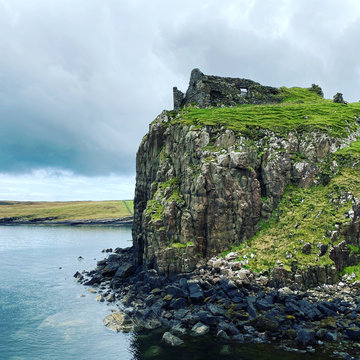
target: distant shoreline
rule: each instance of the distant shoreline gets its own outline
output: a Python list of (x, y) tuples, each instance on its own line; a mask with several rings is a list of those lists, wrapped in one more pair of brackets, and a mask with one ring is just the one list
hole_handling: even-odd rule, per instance
[(110, 226), (128, 226), (132, 225), (133, 221), (133, 217), (114, 218), (98, 219), (83, 219), (61, 220), (56, 220), (44, 218), (33, 219), (29, 220), (19, 217), (14, 217), (10, 218), (0, 218), (0, 226), (2, 225), (6, 226), (7, 225), (48, 225), (83, 226), (85, 225), (90, 226)]
[(54, 225), (77, 226), (89, 226), (94, 225), (99, 226), (103, 225), (108, 226), (128, 226), (132, 225), (133, 219), (133, 200), (111, 200), (109, 201), (80, 201), (58, 202), (29, 202), (7, 201), (0, 201), (0, 225)]

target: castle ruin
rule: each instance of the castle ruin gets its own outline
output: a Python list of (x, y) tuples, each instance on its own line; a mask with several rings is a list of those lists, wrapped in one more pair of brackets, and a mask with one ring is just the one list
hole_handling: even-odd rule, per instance
[(251, 80), (235, 78), (214, 76), (204, 74), (198, 69), (192, 70), (188, 89), (185, 94), (175, 87), (173, 89), (174, 111), (188, 105), (196, 105), (201, 108), (205, 108), (211, 106), (233, 106), (241, 104), (258, 104), (280, 102), (279, 93), (279, 89), (268, 86), (264, 86)]

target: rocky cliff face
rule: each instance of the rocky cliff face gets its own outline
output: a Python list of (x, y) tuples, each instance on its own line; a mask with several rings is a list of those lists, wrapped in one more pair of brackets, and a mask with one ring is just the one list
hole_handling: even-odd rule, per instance
[(350, 144), (359, 134), (355, 132), (341, 138), (328, 135), (325, 131), (306, 132), (300, 131), (290, 131), (280, 134), (275, 131), (260, 129), (248, 134), (217, 125), (190, 125), (177, 121), (176, 113), (164, 111), (150, 126), (149, 132), (144, 138), (137, 153), (137, 170), (133, 235), (137, 264), (155, 268), (161, 273), (187, 272), (193, 270), (196, 264), (253, 236), (259, 229), (261, 223), (267, 220), (278, 205), (289, 183), (305, 188), (328, 181), (329, 172), (336, 172), (336, 165), (329, 163), (329, 156), (339, 149)]

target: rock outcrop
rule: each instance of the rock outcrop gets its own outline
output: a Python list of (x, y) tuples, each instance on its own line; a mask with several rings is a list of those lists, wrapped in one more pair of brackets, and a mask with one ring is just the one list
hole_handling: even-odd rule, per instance
[(208, 258), (249, 238), (257, 231), (260, 220), (267, 219), (278, 204), (288, 184), (293, 183), (306, 188), (319, 181), (320, 163), (331, 153), (342, 146), (342, 140), (330, 137), (323, 133), (304, 134), (290, 133), (285, 137), (281, 137), (269, 131), (259, 131), (256, 141), (252, 141), (234, 131), (220, 127), (210, 126), (198, 128), (172, 122), (169, 112), (163, 112), (150, 127), (149, 132), (141, 143), (137, 156), (137, 175), (133, 232), (133, 237), (138, 263), (158, 269), (160, 273), (191, 271), (201, 259)]

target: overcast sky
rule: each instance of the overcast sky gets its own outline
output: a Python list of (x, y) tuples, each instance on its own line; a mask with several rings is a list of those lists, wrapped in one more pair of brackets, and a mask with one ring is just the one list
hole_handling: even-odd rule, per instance
[(164, 109), (172, 109), (172, 87), (177, 86), (185, 92), (191, 70), (198, 66), (205, 74), (249, 78), (266, 85), (279, 86), (310, 86), (313, 82), (321, 85), (327, 98), (331, 98), (339, 90), (348, 101), (358, 101), (360, 97), (360, 48), (357, 43), (360, 32), (360, 2), (356, 0), (208, 0), (197, 1), (133, 0), (0, 0), (0, 199), (20, 200), (115, 199), (133, 198), (135, 181), (135, 157), (138, 145), (147, 131), (149, 123)]

